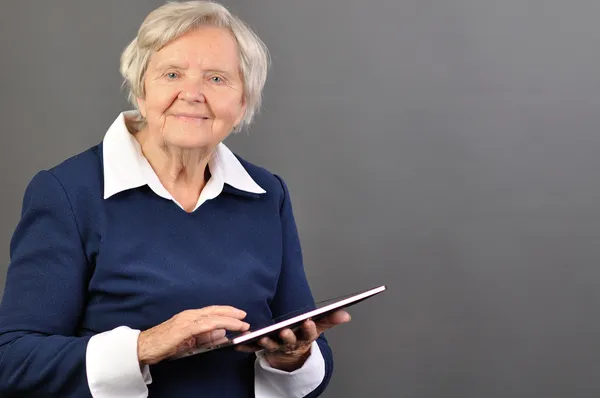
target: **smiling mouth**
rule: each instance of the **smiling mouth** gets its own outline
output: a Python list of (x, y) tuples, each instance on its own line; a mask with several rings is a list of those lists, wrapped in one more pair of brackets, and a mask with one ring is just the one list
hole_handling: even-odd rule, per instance
[(200, 121), (207, 120), (210, 118), (205, 116), (184, 115), (174, 115), (176, 118), (185, 121)]

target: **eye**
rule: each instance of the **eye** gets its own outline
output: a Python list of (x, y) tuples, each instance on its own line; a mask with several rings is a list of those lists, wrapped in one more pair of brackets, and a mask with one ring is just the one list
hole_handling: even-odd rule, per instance
[(177, 79), (175, 78), (180, 77), (179, 76), (177, 72), (169, 72), (164, 75), (168, 78), (166, 79), (172, 80)]
[(224, 82), (224, 79), (222, 77), (218, 76), (213, 76), (209, 79), (214, 83), (220, 84)]

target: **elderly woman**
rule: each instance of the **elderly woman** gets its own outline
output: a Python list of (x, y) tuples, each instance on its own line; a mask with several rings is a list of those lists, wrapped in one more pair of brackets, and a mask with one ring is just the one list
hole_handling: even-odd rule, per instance
[(121, 69), (136, 110), (121, 113), (107, 131), (102, 143), (49, 170), (38, 172), (26, 189), (22, 214), (11, 243), (11, 259), (0, 314), (0, 397), (295, 397), (319, 395), (332, 377), (332, 353), (321, 332), (350, 319), (343, 310), (318, 323), (306, 321), (298, 331), (283, 330), (278, 341), (263, 337), (258, 345), (240, 350), (223, 349), (175, 360), (168, 360), (183, 350), (223, 337), (226, 331), (242, 332), (280, 316), (314, 304), (304, 272), (299, 241), (288, 190), (279, 177), (234, 155), (222, 142), (231, 133), (248, 125), (259, 107), (267, 66), (267, 50), (254, 33), (222, 6), (211, 2), (193, 1), (182, 3), (169, 3), (150, 13), (122, 55)]

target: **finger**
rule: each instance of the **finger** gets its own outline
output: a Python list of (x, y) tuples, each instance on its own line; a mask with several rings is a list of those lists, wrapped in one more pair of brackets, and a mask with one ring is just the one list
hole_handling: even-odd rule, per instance
[(304, 342), (311, 343), (318, 338), (320, 333), (319, 333), (316, 325), (314, 321), (310, 320), (307, 320), (302, 326), (302, 339)]
[(224, 329), (217, 329), (212, 331), (194, 336), (196, 339), (196, 345), (210, 344), (216, 342), (214, 341), (221, 340), (226, 334), (226, 330)]
[(196, 344), (197, 349), (198, 348), (207, 348), (217, 346), (229, 342), (229, 339), (226, 337), (222, 337), (210, 341), (203, 344)]
[(189, 310), (192, 312), (192, 316), (194, 317), (215, 315), (229, 317), (239, 319), (244, 319), (247, 315), (245, 311), (236, 308), (231, 306), (215, 306), (217, 305), (194, 310)]
[(272, 352), (277, 350), (280, 348), (280, 344), (279, 344), (272, 339), (268, 337), (263, 337), (265, 338), (261, 338), (258, 342), (258, 344), (266, 350)]
[(346, 311), (342, 310), (339, 310), (329, 315), (329, 322), (335, 324), (340, 324), (350, 322), (351, 318), (350, 314)]
[(316, 321), (317, 330), (318, 334), (320, 334), (325, 331), (333, 327), (350, 321), (351, 317), (349, 313), (343, 310), (339, 310), (323, 318)]
[(297, 342), (298, 339), (296, 335), (291, 329), (287, 328), (281, 331), (279, 335), (280, 338), (283, 346), (289, 347), (293, 347)]
[(238, 319), (222, 316), (214, 315), (212, 316), (199, 317), (188, 324), (189, 332), (194, 336), (219, 329), (225, 329), (231, 331), (245, 331), (249, 329), (249, 324)]
[(261, 346), (254, 344), (243, 344), (235, 347), (235, 350), (242, 352), (253, 353), (265, 349)]

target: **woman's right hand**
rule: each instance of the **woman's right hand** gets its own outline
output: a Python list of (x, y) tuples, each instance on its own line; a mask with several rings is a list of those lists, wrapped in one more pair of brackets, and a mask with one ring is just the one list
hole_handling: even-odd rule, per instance
[(244, 311), (228, 306), (211, 306), (200, 309), (188, 310), (179, 313), (168, 320), (152, 328), (141, 332), (138, 338), (138, 359), (141, 365), (153, 365), (178, 353), (208, 342), (222, 338), (226, 330), (243, 332), (249, 330), (249, 324), (241, 320), (247, 315)]

